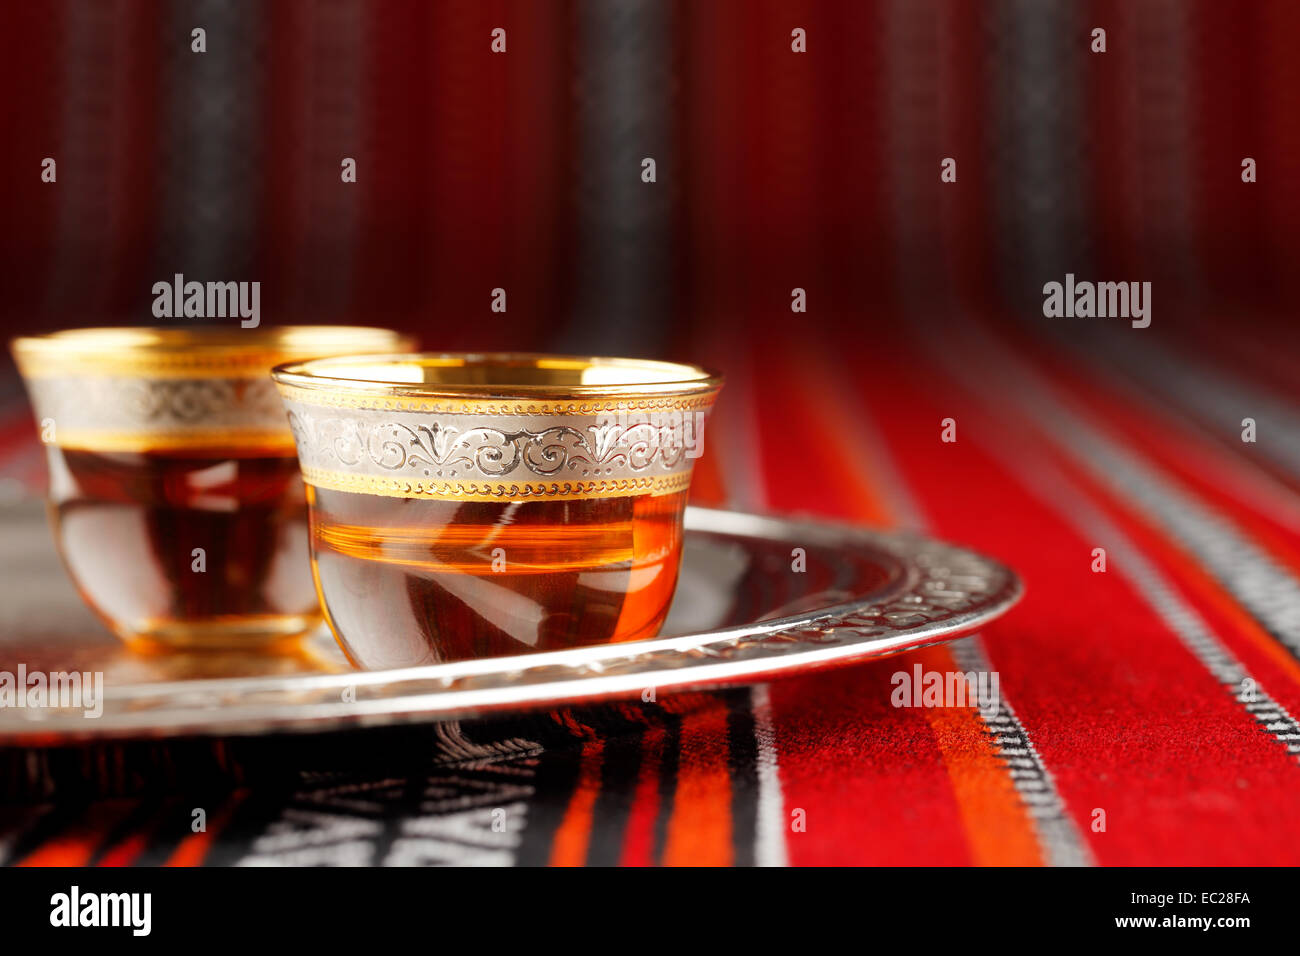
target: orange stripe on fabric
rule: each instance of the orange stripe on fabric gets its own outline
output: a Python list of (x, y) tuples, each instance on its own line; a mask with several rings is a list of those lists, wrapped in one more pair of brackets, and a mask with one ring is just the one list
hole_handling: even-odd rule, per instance
[[(976, 709), (965, 707), (924, 708), (924, 714), (933, 731), (950, 778), (974, 863), (978, 865), (999, 866), (1044, 865), (1043, 854), (1007, 768), (991, 743), (985, 722)], [(933, 647), (914, 652), (906, 658), (912, 663), (920, 661), (925, 671), (948, 673), (959, 671), (947, 647)]]
[(134, 807), (130, 802), (113, 801), (93, 805), (86, 810), (85, 815), (64, 832), (49, 840), (22, 860), (16, 865), (35, 867), (62, 866), (86, 866), (111, 831), (129, 815)]
[(158, 831), (177, 805), (176, 800), (167, 800), (152, 812), (149, 820), (132, 832), (103, 850), (96, 865), (102, 867), (121, 867), (130, 865), (142, 853), (147, 850), (153, 837)]
[(118, 842), (99, 859), (97, 865), (101, 867), (122, 867), (127, 866), (143, 852), (147, 847), (153, 828), (146, 828), (135, 833)]
[(248, 790), (237, 790), (207, 819), (204, 831), (188, 834), (178, 845), (164, 865), (171, 867), (191, 867), (200, 865), (210, 850), (215, 838), (229, 822), (238, 806), (248, 797)]
[(1200, 594), (1203, 600), (1245, 637), (1279, 669), (1300, 686), (1300, 662), (1261, 625), (1222, 585), (1180, 549), (1151, 543), (1146, 546), (1155, 552), (1186, 582)]
[(578, 777), (562, 822), (555, 832), (549, 863), (553, 866), (581, 866), (585, 864), (591, 837), (595, 803), (601, 789), (601, 774), (604, 756), (604, 743), (591, 728), (580, 722), (568, 711), (557, 714), (570, 732), (585, 739), (581, 750)]
[(1141, 535), (1141, 550), (1155, 558), (1173, 572), (1173, 577), (1254, 646), (1290, 679), (1300, 685), (1300, 664), (1290, 651), (1268, 632), (1251, 613), (1240, 604), (1238, 599), (1165, 531), (1096, 482), (1093, 476), (1066, 462), (1072, 477), (1086, 486), (1094, 497), (1122, 516), (1126, 524)]
[[(978, 711), (972, 708), (941, 707), (924, 709), (947, 771), (975, 863), (982, 865), (1043, 865), (1042, 851), (1028, 811)], [(824, 426), (818, 430), (832, 448), (838, 449), (844, 475), (850, 476), (859, 490), (861, 505), (846, 516), (863, 523), (891, 526), (897, 523), (878, 487), (880, 479), (852, 446), (848, 437), (854, 433), (844, 396), (835, 401), (823, 379), (803, 372), (802, 390), (819, 397), (818, 407)], [(914, 662), (920, 658), (927, 671), (954, 672), (958, 670), (947, 648), (939, 647), (915, 651), (899, 659)], [(794, 366), (802, 370), (819, 366), (803, 361)]]
[(648, 721), (637, 706), (626, 705), (619, 708), (630, 721), (646, 724), (641, 746), (641, 760), (625, 827), (623, 847), (619, 862), (623, 866), (649, 866), (655, 862), (655, 827), (660, 807), (660, 776), (668, 733), (662, 726)]
[(86, 866), (96, 846), (95, 842), (83, 835), (66, 835), (46, 842), (43, 846), (29, 855), (16, 865), (25, 867), (39, 867)]
[(663, 708), (681, 715), (680, 760), (671, 817), (669, 821), (662, 861), (668, 866), (729, 866), (733, 861), (731, 800), (732, 790), (728, 763), (729, 751), (727, 732), (728, 709), (721, 700), (697, 695), (679, 695), (662, 700)]

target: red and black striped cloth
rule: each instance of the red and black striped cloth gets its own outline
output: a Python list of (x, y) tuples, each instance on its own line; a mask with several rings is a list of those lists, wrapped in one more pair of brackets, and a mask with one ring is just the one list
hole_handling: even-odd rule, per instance
[[(209, 25), (207, 62), (188, 54), (189, 7), (161, 22), (130, 2), (16, 11), (5, 80), (29, 93), (11, 105), (6, 204), (25, 227), (0, 234), (9, 323), (14, 331), (147, 316), (150, 283), (180, 270), (196, 278), (263, 279), (266, 322), (307, 318), (391, 321), (418, 331), (427, 347), (545, 347), (666, 354), (713, 364), (729, 377), (694, 488), (700, 501), (923, 529), (994, 554), (1022, 572), (1025, 602), (974, 639), (889, 660), (740, 690), (464, 725), (293, 738), (4, 753), (0, 767), (26, 799), (0, 807), (0, 858), (10, 863), (599, 863), (1272, 864), (1300, 862), (1300, 362), (1291, 289), (1300, 219), (1299, 6), (1291, 2), (719, 3), (703, 4), (477, 3), (232, 6)], [(1069, 273), (1082, 279), (1153, 282), (1152, 325), (1042, 316), (1042, 286)], [(917, 663), (936, 671), (992, 669), (1000, 675), (1000, 711), (892, 708), (890, 676)], [(6, 489), (40, 485), (39, 450), (13, 379), (0, 427)], [(338, 156), (358, 158), (356, 188), (337, 183)], [(60, 156), (58, 188), (38, 182), (43, 155)], [(508, 319), (487, 311), (495, 287), (509, 291)], [(488, 31), (506, 27), (509, 52), (493, 58)], [(640, 182), (641, 158), (658, 158), (656, 183)], [(807, 29), (808, 53), (790, 51), (792, 28)], [(1107, 29), (1107, 52), (1090, 52), (1092, 28)], [(957, 159), (957, 182), (939, 181), (944, 157)], [(791, 313), (792, 289), (806, 290), (808, 313)], [(1241, 181), (1245, 157), (1257, 160), (1258, 182)]]
[[(1277, 464), (1278, 442), (1243, 444), (1163, 390), (1147, 392), (1093, 364), (1096, 353), (1075, 353), (1069, 365), (990, 319), (956, 333), (899, 334), (873, 343), (888, 358), (863, 377), (824, 356), (864, 354), (864, 343), (818, 341), (774, 327), (749, 345), (738, 329), (731, 356), (750, 365), (749, 385), (733, 380), (698, 481), (701, 497), (881, 524), (920, 526), (995, 554), (1021, 569), (1028, 591), (1022, 606), (974, 639), (885, 661), (747, 689), (449, 727), (217, 743), (136, 744), (22, 754), (50, 794), (6, 811), (9, 862), (976, 863), (1287, 863), (1300, 856), (1295, 780), (1300, 771), (1300, 672), (1294, 594), (1300, 580), (1300, 515), (1295, 476)], [(1004, 707), (992, 717), (973, 710), (893, 708), (891, 675), (917, 664), (938, 672), (992, 668), (999, 673)], [(1222, 361), (1200, 368), (1195, 388), (1231, 388), (1245, 380), (1239, 367)], [(194, 807), (206, 808), (207, 832), (188, 829)], [(1291, 426), (1289, 417), (1261, 418), (1262, 433)], [(91, 788), (133, 794), (128, 799), (87, 799)], [(939, 440), (944, 418), (956, 419), (957, 442)], [(718, 468), (752, 441), (744, 466)], [(1107, 571), (1093, 571), (1097, 547), (1107, 549)], [(809, 436), (799, 457), (789, 454), (792, 436)], [(822, 476), (813, 495), (803, 483), (810, 471)]]

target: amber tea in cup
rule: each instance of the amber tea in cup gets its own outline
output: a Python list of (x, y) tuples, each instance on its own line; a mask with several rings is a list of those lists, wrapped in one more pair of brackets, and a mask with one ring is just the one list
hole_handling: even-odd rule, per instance
[(702, 449), (702, 423), (722, 384), (698, 367), (648, 361), (506, 354), (424, 354), (329, 359), (281, 366), (273, 373), (289, 411), (309, 501), (312, 568), (328, 623), (354, 666), (379, 669), (653, 637), (665, 618), (678, 577), (685, 503), (694, 461)]
[(12, 348), (36, 412), (50, 472), (49, 508), (60, 555), (84, 599), (116, 634), (132, 643), (200, 648), (258, 645), (301, 636), (319, 624), (320, 612), (309, 568), (305, 495), (284, 411), (269, 375), (271, 366), (294, 358), (407, 347), (407, 339), (387, 330), (350, 327), (291, 327), (251, 329), (84, 329), (17, 339)]

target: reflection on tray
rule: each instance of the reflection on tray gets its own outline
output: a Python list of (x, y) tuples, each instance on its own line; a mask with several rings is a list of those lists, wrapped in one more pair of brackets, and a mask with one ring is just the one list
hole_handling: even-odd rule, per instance
[[(0, 598), (0, 670), (13, 670), (20, 661), (30, 671), (99, 671), (109, 686), (181, 680), (344, 672), (350, 667), (325, 627), (299, 643), (277, 651), (143, 652), (129, 648), (110, 634), (81, 601), (60, 566), (41, 506), (31, 502), (4, 509), (0, 516), (7, 533), (0, 537)], [(811, 547), (795, 555), (787, 544), (754, 539), (741, 543), (733, 537), (691, 532), (686, 538), (678, 590), (661, 635), (672, 636), (761, 621), (831, 605), (888, 583), (890, 576), (885, 563), (878, 565), (841, 553)], [(792, 562), (796, 562), (800, 573), (792, 573)]]

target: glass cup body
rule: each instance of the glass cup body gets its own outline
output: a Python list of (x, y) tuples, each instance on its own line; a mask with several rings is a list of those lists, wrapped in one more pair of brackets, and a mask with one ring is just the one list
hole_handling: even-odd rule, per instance
[(49, 512), (59, 552), (83, 599), (118, 636), (136, 645), (199, 648), (255, 646), (296, 638), (316, 627), (321, 618), (309, 567), (305, 495), (284, 410), (268, 372), (273, 365), (293, 358), (409, 347), (409, 339), (385, 329), (295, 326), (275, 329), (83, 329), (18, 339), (11, 345), (34, 408), (50, 471)]
[(703, 450), (703, 423), (722, 381), (698, 367), (645, 361), (509, 354), (410, 354), (332, 359), (280, 366), (274, 374), (289, 412), (309, 501), (312, 570), (328, 622), (346, 655), (358, 668), (379, 669), (640, 639), (658, 633), (677, 582), (685, 504), (695, 460)]

